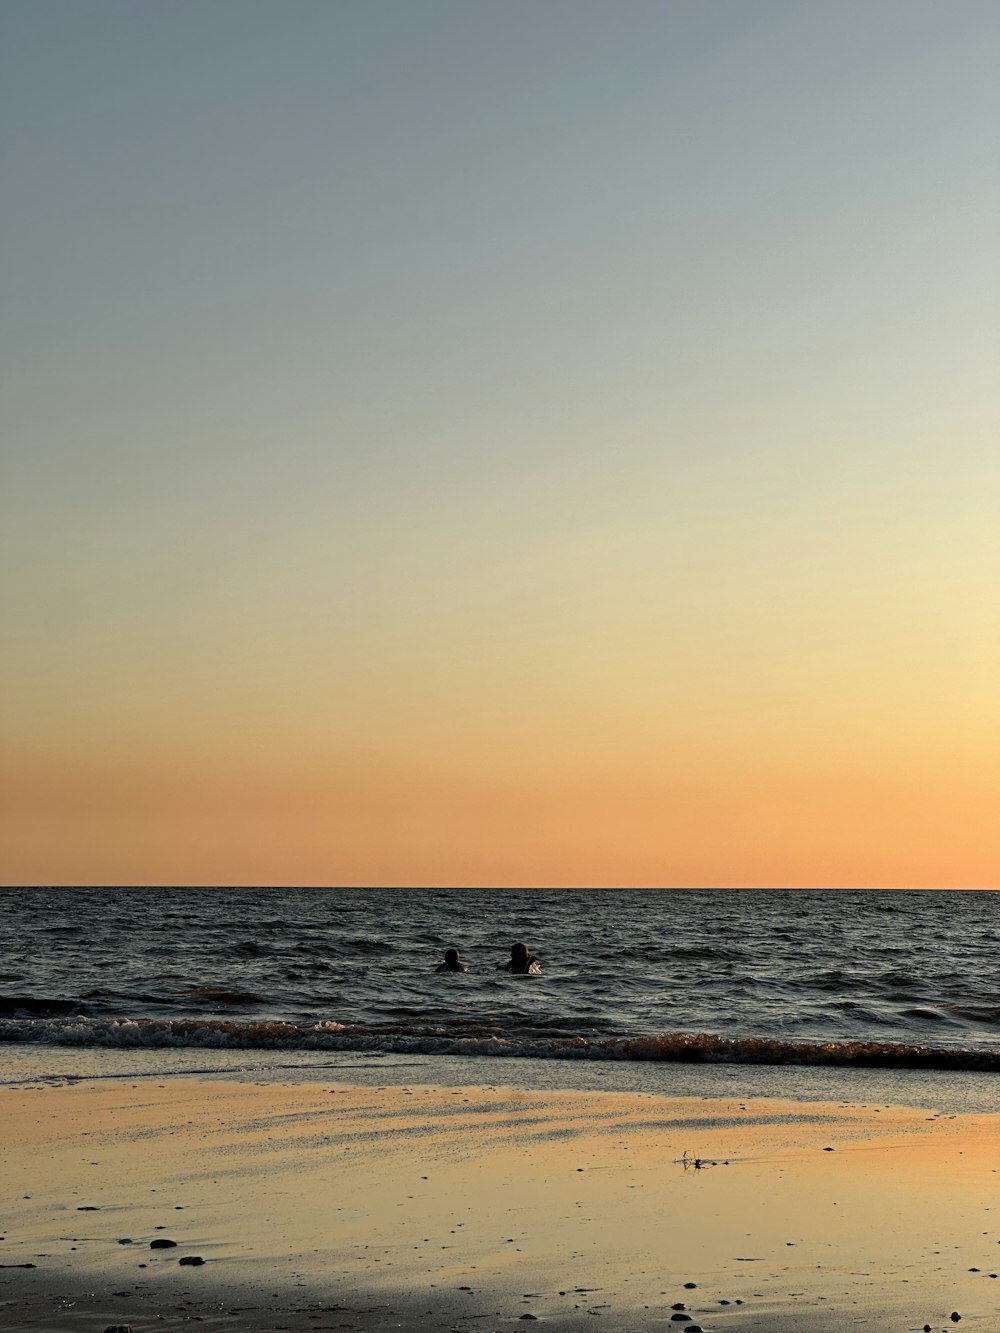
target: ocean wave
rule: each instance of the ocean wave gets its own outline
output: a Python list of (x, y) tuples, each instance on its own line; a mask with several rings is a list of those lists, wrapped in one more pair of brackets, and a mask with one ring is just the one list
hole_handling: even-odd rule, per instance
[(217, 1003), (229, 1005), (247, 1005), (258, 1004), (263, 1001), (260, 996), (252, 992), (222, 987), (208, 986), (197, 986), (183, 989), (175, 992), (178, 996), (210, 1000)]
[(79, 1001), (53, 997), (43, 997), (28, 995), (15, 995), (13, 996), (0, 996), (0, 1015), (28, 1014), (39, 1015), (75, 1014), (86, 1011)]
[(732, 962), (745, 960), (747, 952), (738, 946), (726, 946), (710, 944), (698, 945), (674, 945), (654, 947), (646, 944), (639, 947), (622, 946), (596, 953), (596, 957), (602, 961), (619, 963), (623, 960), (637, 960), (646, 966), (655, 962), (675, 963), (681, 961)]
[(630, 1059), (786, 1065), (826, 1065), (889, 1068), (949, 1069), (1000, 1072), (1000, 1049), (943, 1047), (879, 1041), (837, 1041), (823, 1042), (791, 1041), (762, 1037), (727, 1038), (711, 1034), (670, 1033), (632, 1039), (626, 1043)]
[[(137, 1002), (153, 1005), (170, 1005), (173, 1001), (172, 996), (153, 993), (124, 991), (112, 988), (96, 987), (82, 993), (82, 1000), (120, 1000), (133, 1003)], [(86, 1006), (80, 1006), (80, 1012), (87, 1012)]]
[(907, 1068), (1000, 1072), (1000, 1048), (946, 1047), (875, 1041), (796, 1041), (759, 1036), (725, 1037), (714, 1034), (673, 1032), (639, 1036), (589, 1037), (568, 1032), (472, 1030), (417, 1032), (397, 1028), (365, 1029), (328, 1020), (310, 1025), (284, 1021), (241, 1022), (236, 1020), (147, 1018), (119, 1019), (72, 1016), (44, 1018), (0, 1018), (0, 1042), (25, 1042), (77, 1047), (325, 1050), (503, 1057), (780, 1065), (831, 1065), (840, 1067)]
[(900, 1011), (902, 1017), (924, 1023), (946, 1023), (950, 1021), (949, 1016), (938, 1009), (923, 1005), (907, 1007)]
[(985, 1026), (1000, 1027), (1000, 1006), (974, 1005), (967, 1004), (957, 1005), (946, 1006), (955, 1017)]

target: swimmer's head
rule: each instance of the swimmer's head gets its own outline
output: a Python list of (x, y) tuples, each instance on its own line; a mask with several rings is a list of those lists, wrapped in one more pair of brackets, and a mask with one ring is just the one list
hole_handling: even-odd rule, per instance
[(459, 960), (459, 951), (454, 948), (450, 948), (445, 951), (445, 962), (451, 964), (457, 963)]
[(528, 951), (527, 946), (523, 943), (516, 943), (511, 948), (511, 957), (513, 958), (522, 959), (528, 957)]

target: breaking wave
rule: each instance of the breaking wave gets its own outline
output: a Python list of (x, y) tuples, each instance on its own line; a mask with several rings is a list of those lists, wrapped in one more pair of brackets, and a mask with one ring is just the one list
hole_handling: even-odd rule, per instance
[(596, 1038), (564, 1032), (509, 1033), (465, 1030), (416, 1033), (390, 1029), (362, 1029), (328, 1020), (310, 1025), (286, 1021), (243, 1022), (225, 1019), (112, 1018), (71, 1017), (0, 1018), (0, 1042), (22, 1042), (92, 1048), (180, 1048), (317, 1050), (564, 1059), (928, 1069), (1000, 1072), (1000, 1050), (868, 1041), (791, 1041), (760, 1036), (726, 1037), (714, 1034), (673, 1032), (642, 1036)]

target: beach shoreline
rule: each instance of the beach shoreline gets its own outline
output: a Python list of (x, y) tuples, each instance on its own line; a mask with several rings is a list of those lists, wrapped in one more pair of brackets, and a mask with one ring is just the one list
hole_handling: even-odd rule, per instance
[(129, 1081), (183, 1078), (281, 1084), (340, 1083), (359, 1086), (404, 1086), (417, 1083), (445, 1087), (501, 1086), (536, 1091), (611, 1092), (722, 1099), (734, 1096), (795, 1101), (907, 1106), (946, 1114), (1000, 1111), (1000, 1080), (996, 1074), (974, 1069), (929, 1069), (848, 1065), (754, 1064), (718, 1061), (604, 1060), (382, 1051), (320, 1051), (182, 1047), (169, 1048), (62, 1046), (17, 1042), (0, 1044), (0, 1088), (93, 1081)]
[(100, 1080), (0, 1089), (7, 1195), (0, 1316), (6, 1328), (72, 1333), (128, 1322), (134, 1330), (347, 1328), (502, 1329), (540, 1321), (570, 1333), (586, 1327), (749, 1329), (945, 1328), (959, 1312), (964, 1327), (995, 1328), (1000, 1322), (999, 1116), (871, 1104), (512, 1087), (490, 1061), (494, 1083), (444, 1085), (337, 1081), (286, 1084), (186, 1077)]

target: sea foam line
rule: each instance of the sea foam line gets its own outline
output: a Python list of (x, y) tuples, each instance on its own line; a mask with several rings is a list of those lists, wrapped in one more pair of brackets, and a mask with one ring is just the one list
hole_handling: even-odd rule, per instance
[(480, 1032), (465, 1035), (367, 1030), (327, 1021), (308, 1026), (286, 1021), (242, 1022), (222, 1019), (94, 1018), (78, 1016), (69, 1018), (0, 1020), (0, 1041), (94, 1048), (188, 1048), (318, 1050), (502, 1057), (786, 1065), (831, 1065), (846, 1067), (943, 1069), (1000, 1072), (1000, 1049), (932, 1046), (870, 1041), (791, 1041), (760, 1036), (726, 1037), (714, 1034), (673, 1032), (651, 1035), (598, 1038), (579, 1036), (539, 1037), (516, 1033)]

